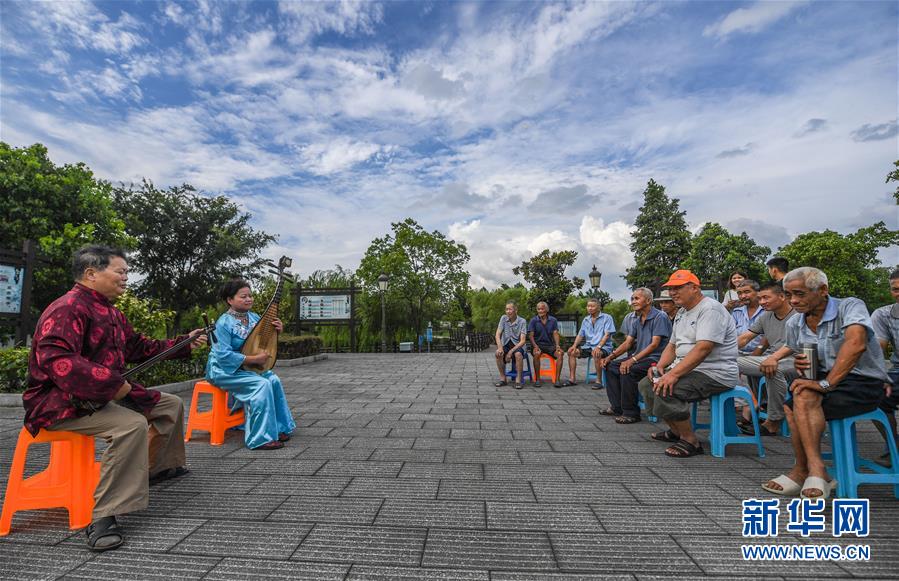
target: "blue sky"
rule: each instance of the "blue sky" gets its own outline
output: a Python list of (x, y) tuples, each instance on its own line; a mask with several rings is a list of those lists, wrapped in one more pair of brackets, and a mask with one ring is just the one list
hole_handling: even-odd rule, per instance
[[(0, 139), (17, 146), (43, 142), (56, 163), (84, 161), (102, 178), (122, 183), (148, 178), (161, 187), (186, 182), (212, 193), (225, 193), (252, 213), (254, 225), (281, 237), (270, 255), (291, 254), (301, 274), (336, 264), (355, 269), (370, 240), (389, 231), (389, 223), (411, 216), (429, 229), (438, 229), (469, 246), (473, 287), (516, 281), (510, 269), (544, 248), (577, 250), (581, 255), (569, 274), (584, 276), (595, 262), (604, 273), (603, 287), (620, 297), (626, 290), (619, 276), (630, 263), (629, 235), (647, 179), (654, 178), (680, 199), (692, 229), (713, 220), (775, 249), (803, 231), (828, 228), (848, 232), (882, 219), (899, 228), (899, 216), (883, 180), (897, 156), (897, 4), (893, 2), (615, 2), (611, 3), (439, 2), (118, 2), (0, 2)], [(883, 259), (899, 263), (898, 249), (889, 249)]]

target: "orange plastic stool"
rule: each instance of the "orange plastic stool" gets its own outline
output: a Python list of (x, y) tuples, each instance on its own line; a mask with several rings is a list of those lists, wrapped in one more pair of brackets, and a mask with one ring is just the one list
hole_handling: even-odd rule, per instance
[[(550, 381), (555, 381), (557, 370), (557, 364), (555, 359), (552, 355), (542, 352), (536, 364), (538, 371), (538, 376), (541, 380), (546, 379)], [(546, 358), (551, 362), (549, 368), (544, 368), (542, 364), (543, 359)]]
[[(101, 463), (94, 460), (94, 438), (73, 432), (41, 430), (34, 438), (24, 427), (19, 435), (8, 480), (0, 523), (0, 537), (9, 534), (14, 513), (18, 511), (62, 507), (69, 511), (69, 529), (83, 528), (91, 523), (94, 504), (93, 494), (99, 480)], [(51, 447), (49, 463), (45, 470), (23, 480), (28, 447), (37, 443), (50, 443)]]
[[(206, 381), (199, 381), (195, 385), (187, 424), (185, 442), (190, 441), (191, 435), (194, 430), (200, 430), (210, 432), (210, 445), (218, 446), (224, 443), (224, 435), (226, 430), (244, 423), (244, 410), (240, 408), (237, 412), (231, 413), (227, 405), (227, 393), (223, 390)], [(201, 393), (211, 394), (212, 400), (211, 410), (203, 411), (198, 411), (198, 401)]]

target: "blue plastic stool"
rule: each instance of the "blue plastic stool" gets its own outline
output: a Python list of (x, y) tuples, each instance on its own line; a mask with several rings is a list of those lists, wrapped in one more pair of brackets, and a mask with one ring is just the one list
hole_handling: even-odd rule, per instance
[[(528, 354), (524, 352), (523, 358), (522, 381), (526, 380), (533, 380), (533, 376), (531, 370), (530, 359)], [(517, 379), (517, 372), (515, 364), (515, 358), (513, 354), (512, 360), (510, 363), (511, 371), (506, 370), (506, 377), (513, 380)]]
[[(642, 396), (641, 392), (638, 389), (637, 394), (637, 398), (638, 406), (640, 410), (646, 410), (646, 405), (645, 401)], [(655, 415), (647, 415), (647, 420), (653, 423), (657, 423), (658, 419)]]
[[(828, 422), (831, 436), (835, 476), (838, 480), (837, 495), (843, 498), (858, 498), (858, 486), (865, 484), (894, 484), (894, 496), (899, 499), (899, 456), (894, 438), (887, 438), (887, 445), (890, 453), (892, 468), (886, 468), (859, 456), (856, 440), (856, 432), (855, 423), (867, 420), (881, 423), (889, 435), (890, 429), (886, 415), (882, 410), (876, 409), (871, 412)], [(859, 471), (860, 467), (875, 471), (872, 473)]]
[[(589, 384), (592, 377), (594, 380), (597, 376), (595, 370), (595, 365), (591, 358), (587, 371), (585, 382)], [(605, 387), (606, 381), (606, 370), (602, 369), (601, 382), (604, 388)]]
[(754, 435), (747, 435), (742, 433), (737, 426), (733, 399), (740, 398), (752, 402), (753, 397), (750, 389), (744, 386), (737, 386), (729, 390), (715, 395), (710, 398), (711, 414), (711, 424), (700, 424), (695, 421), (696, 411), (698, 402), (694, 402), (692, 423), (694, 430), (709, 427), (712, 455), (724, 459), (726, 446), (733, 444), (756, 444), (760, 458), (765, 456), (760, 433), (758, 413), (754, 406), (750, 406), (754, 431)]

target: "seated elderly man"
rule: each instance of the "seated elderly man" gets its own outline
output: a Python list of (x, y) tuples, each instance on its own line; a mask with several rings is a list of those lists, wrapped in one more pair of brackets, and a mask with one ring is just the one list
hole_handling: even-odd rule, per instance
[(564, 353), (560, 345), (560, 336), (557, 319), (549, 314), (549, 307), (546, 302), (542, 301), (536, 305), (537, 314), (530, 321), (528, 327), (528, 333), (534, 358), (535, 382), (535, 388), (542, 385), (539, 372), (541, 354), (547, 354), (556, 361), (555, 374), (553, 380), (554, 386), (558, 388), (562, 386), (560, 382), (560, 377), (562, 370), (562, 361)]
[[(892, 347), (891, 365), (888, 374), (890, 379), (891, 393), (881, 401), (880, 407), (887, 415), (891, 430), (891, 436), (899, 443), (895, 413), (899, 404), (899, 269), (891, 273), (889, 282), (891, 294), (895, 300), (894, 304), (881, 307), (877, 309), (872, 313), (871, 317), (876, 336), (882, 348), (886, 350), (888, 345)], [(878, 462), (890, 466), (890, 457), (888, 451), (881, 456)], [(875, 427), (881, 428), (880, 423), (875, 423)], [(882, 433), (886, 439), (886, 434)]]
[[(784, 417), (783, 407), (788, 384), (797, 376), (794, 366), (793, 350), (785, 345), (785, 327), (788, 320), (796, 314), (785, 296), (781, 283), (770, 282), (761, 286), (758, 296), (764, 313), (755, 320), (746, 331), (738, 336), (738, 346), (743, 346), (758, 338), (762, 339), (756, 354), (740, 356), (737, 361), (741, 374), (754, 378), (766, 377), (768, 403), (767, 408), (767, 419), (760, 426), (761, 436), (772, 436), (777, 434)], [(752, 423), (743, 424), (740, 429), (749, 434), (753, 433)]]
[[(625, 341), (601, 362), (607, 373), (607, 390), (610, 406), (599, 414), (615, 416), (616, 424), (631, 424), (641, 421), (638, 399), (637, 383), (645, 376), (650, 366), (657, 362), (666, 345), (671, 334), (671, 321), (665, 313), (652, 306), (653, 294), (649, 288), (638, 288), (632, 293), (631, 302), (632, 312), (623, 321), (623, 329), (626, 335)], [(628, 357), (622, 360), (615, 360), (626, 352)]]
[[(758, 282), (748, 279), (744, 279), (737, 285), (736, 289), (741, 305), (733, 309), (732, 313), (735, 323), (738, 336), (749, 330), (750, 326), (760, 318), (764, 311), (760, 304), (758, 295), (760, 287)], [(750, 341), (740, 345), (739, 350), (741, 354), (752, 355), (761, 342), (761, 336), (754, 335)]]
[(674, 302), (671, 298), (668, 290), (664, 288), (654, 300), (658, 308), (664, 312), (668, 316), (670, 321), (673, 322), (676, 315), (680, 308)]
[(652, 439), (673, 443), (665, 452), (669, 456), (680, 458), (695, 456), (704, 452), (690, 422), (690, 403), (705, 399), (734, 387), (738, 383), (737, 350), (737, 337), (733, 318), (722, 304), (702, 294), (698, 277), (688, 270), (677, 270), (663, 286), (667, 287), (674, 302), (682, 308), (675, 318), (670, 340), (659, 359), (657, 367), (664, 374), (654, 380), (651, 373), (640, 381), (639, 387), (646, 404), (646, 412), (666, 421), (670, 429), (652, 435)]
[(495, 336), (496, 343), (498, 348), (496, 352), (496, 363), (501, 379), (495, 383), (496, 388), (507, 385), (505, 367), (506, 363), (514, 359), (517, 372), (516, 381), (514, 385), (515, 389), (522, 389), (523, 357), (527, 357), (524, 347), (526, 342), (527, 322), (517, 314), (517, 305), (513, 302), (508, 302), (505, 307), (505, 313), (499, 321)]
[[(786, 327), (786, 345), (794, 351), (796, 369), (803, 377), (795, 379), (790, 386), (794, 398), (785, 407), (786, 418), (791, 430), (795, 464), (789, 472), (762, 484), (764, 489), (777, 495), (800, 495), (807, 498), (827, 498), (836, 484), (836, 480), (829, 480), (821, 454), (821, 438), (827, 420), (840, 419), (869, 412), (877, 407), (884, 393), (884, 383), (889, 380), (874, 329), (864, 302), (856, 298), (838, 298), (830, 296), (825, 273), (815, 268), (803, 267), (790, 271), (783, 280), (785, 290), (797, 315), (789, 320)], [(818, 369), (811, 369), (812, 363), (801, 352), (804, 345), (816, 348), (819, 364)]]
[(594, 298), (590, 298), (587, 303), (587, 309), (588, 315), (583, 319), (581, 327), (573, 344), (568, 350), (569, 369), (570, 379), (563, 385), (576, 385), (577, 358), (592, 359), (596, 372), (596, 381), (592, 384), (593, 389), (599, 389), (603, 387), (601, 381), (601, 360), (611, 352), (611, 336), (616, 330), (614, 322), (610, 315), (603, 313), (600, 302)]

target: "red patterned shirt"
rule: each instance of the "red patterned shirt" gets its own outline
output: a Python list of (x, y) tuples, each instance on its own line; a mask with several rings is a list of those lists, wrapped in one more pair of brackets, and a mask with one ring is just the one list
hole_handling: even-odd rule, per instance
[[(42, 428), (64, 419), (82, 416), (88, 413), (73, 405), (73, 399), (90, 401), (101, 405), (111, 401), (125, 381), (122, 375), (126, 363), (139, 363), (168, 348), (183, 337), (170, 340), (153, 340), (135, 332), (122, 313), (104, 295), (77, 283), (70, 291), (49, 305), (38, 321), (33, 339), (29, 362), (28, 386), (22, 397), (25, 410), (25, 426), (34, 436)], [(132, 388), (128, 397), (145, 412), (158, 402), (160, 394), (130, 381)], [(190, 351), (189, 345), (172, 357), (186, 357)]]

